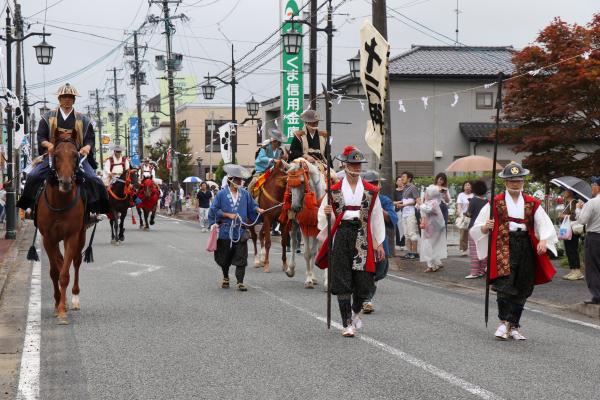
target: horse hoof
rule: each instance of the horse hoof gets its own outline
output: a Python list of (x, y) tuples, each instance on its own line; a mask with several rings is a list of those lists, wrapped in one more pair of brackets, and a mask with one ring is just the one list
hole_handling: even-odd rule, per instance
[(111, 244), (114, 244), (112, 245), (116, 244), (116, 240), (115, 239), (111, 239)]
[(144, 228), (143, 225), (140, 224), (139, 227), (140, 230)]
[(312, 281), (313, 285), (318, 285), (318, 281), (317, 280), (313, 278)]
[(120, 236), (119, 239), (120, 242), (123, 242), (124, 240), (124, 236)]
[(59, 314), (58, 317), (57, 321), (57, 325), (69, 325), (69, 322), (67, 317), (66, 314), (64, 315)]
[(154, 219), (153, 221), (152, 219), (150, 222), (150, 225), (154, 225), (155, 223)]
[(148, 231), (146, 230), (149, 230), (149, 228), (150, 227), (146, 226), (145, 225), (144, 230)]
[(73, 295), (73, 297), (71, 303), (71, 310), (76, 311), (80, 310), (80, 303), (78, 295)]
[(304, 287), (306, 289), (314, 289), (314, 285), (313, 285), (312, 281), (308, 281), (310, 282), (305, 282)]
[(120, 246), (121, 242), (120, 241), (116, 241), (115, 245), (116, 243), (116, 246)]
[(254, 263), (254, 267), (257, 268), (263, 267), (263, 263), (260, 260), (256, 259), (255, 259)]
[(286, 275), (291, 278), (294, 277), (295, 273), (295, 270), (292, 268), (287, 268), (289, 269), (285, 270)]
[(265, 266), (263, 270), (265, 273), (270, 273), (270, 270), (268, 266)]

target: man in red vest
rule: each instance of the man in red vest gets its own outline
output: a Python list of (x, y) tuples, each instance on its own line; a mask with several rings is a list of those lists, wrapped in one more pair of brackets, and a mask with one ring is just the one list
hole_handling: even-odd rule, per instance
[(490, 254), (490, 279), (493, 284), (492, 288), (497, 294), (498, 316), (501, 322), (494, 335), (499, 339), (504, 340), (508, 339), (525, 340), (525, 336), (520, 331), (520, 320), (527, 298), (532, 294), (534, 285), (550, 282), (556, 272), (546, 253), (548, 249), (556, 254), (555, 244), (558, 240), (554, 226), (538, 199), (523, 193), (524, 177), (528, 175), (529, 171), (516, 162), (510, 162), (498, 176), (505, 180), (506, 191), (496, 196), (491, 219), (489, 203), (483, 207), (470, 231), (471, 238), (476, 242), (478, 258), (483, 259), (487, 256), (488, 246), (488, 233), (492, 235), (492, 248)]
[(378, 196), (379, 188), (360, 178), (362, 165), (366, 160), (362, 152), (353, 146), (347, 146), (342, 153), (336, 157), (345, 165), (345, 177), (331, 186), (333, 202), (330, 206), (326, 195), (322, 201), (318, 215), (318, 227), (321, 231), (327, 228), (327, 218), (331, 219), (332, 227), (331, 234), (333, 238), (332, 259), (336, 262), (329, 267), (328, 262), (329, 241), (325, 240), (317, 256), (316, 263), (319, 268), (331, 267), (331, 293), (337, 295), (343, 326), (342, 336), (354, 338), (356, 330), (361, 328), (362, 322), (359, 316), (363, 303), (369, 299), (374, 287), (375, 262), (385, 258), (383, 243), (385, 239), (385, 223), (381, 204)]

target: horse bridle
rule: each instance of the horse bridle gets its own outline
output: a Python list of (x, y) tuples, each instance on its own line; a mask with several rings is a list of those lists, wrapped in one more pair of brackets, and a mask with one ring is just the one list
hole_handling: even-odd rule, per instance
[[(126, 179), (124, 180), (119, 177), (116, 177), (112, 179), (111, 184), (108, 189), (109, 194), (115, 198), (116, 200), (121, 201), (126, 200), (131, 193), (130, 189), (131, 185), (131, 177), (132, 171), (133, 170), (129, 169), (126, 175)], [(124, 197), (120, 197), (115, 194), (112, 190), (112, 186), (115, 182), (119, 182), (124, 183), (123, 196)]]
[[(52, 182), (53, 183), (58, 181), (58, 173), (56, 170), (54, 160), (54, 155), (48, 154), (49, 160), (50, 173), (49, 177)], [(82, 165), (87, 156), (83, 156), (80, 160), (79, 153), (73, 159), (75, 166), (73, 170), (73, 174), (71, 178), (75, 181), (77, 170), (83, 170)], [(57, 140), (54, 146), (57, 147), (63, 143), (72, 143), (77, 149), (77, 144), (71, 137), (66, 139), (61, 139)]]

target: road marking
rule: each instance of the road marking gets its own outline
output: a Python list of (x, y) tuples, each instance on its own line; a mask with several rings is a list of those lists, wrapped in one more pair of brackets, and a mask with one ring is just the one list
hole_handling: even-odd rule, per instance
[[(359, 334), (357, 338), (388, 353), (445, 381), (482, 399), (491, 400), (503, 400), (503, 398), (481, 387), (467, 381), (429, 363), (402, 351), (394, 347), (363, 334)], [(262, 288), (255, 285), (248, 285), (272, 298), (320, 321), (326, 323), (327, 319), (313, 312), (298, 306)], [(332, 321), (332, 327), (342, 331), (342, 325)]]
[(172, 249), (181, 253), (186, 253), (186, 251), (178, 248), (179, 247), (177, 247), (173, 245), (169, 244), (170, 245), (166, 246)]
[[(546, 316), (546, 317), (553, 318), (566, 322), (590, 328), (597, 330), (600, 330), (600, 325), (582, 321), (576, 319), (564, 317), (557, 314), (546, 312), (541, 310), (528, 307), (525, 307), (524, 309), (531, 312)], [(398, 280), (408, 282), (427, 287), (439, 289), (443, 289), (447, 290), (447, 288), (440, 286), (419, 281), (403, 277), (388, 273), (387, 276)]]
[(141, 263), (131, 261), (123, 260), (117, 260), (110, 263), (113, 265), (125, 264), (144, 267), (144, 269), (132, 272), (126, 273), (127, 275), (135, 277), (139, 276), (143, 274), (150, 273), (166, 267), (166, 266), (157, 265)]
[[(41, 261), (33, 262), (30, 293), (28, 309), (26, 329), (20, 368), (17, 396), (17, 400), (36, 400), (40, 398), (40, 355), (41, 333)], [(39, 236), (35, 244), (39, 248)], [(42, 253), (38, 250), (38, 254)]]

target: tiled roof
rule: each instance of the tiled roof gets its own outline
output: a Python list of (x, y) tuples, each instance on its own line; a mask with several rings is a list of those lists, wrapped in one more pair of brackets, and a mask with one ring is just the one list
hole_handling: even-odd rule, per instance
[[(495, 123), (481, 122), (460, 122), (459, 126), (461, 133), (467, 140), (472, 141), (484, 141), (491, 140), (490, 136), (495, 130)], [(503, 129), (510, 128), (514, 128), (518, 126), (517, 124), (513, 123), (500, 123), (500, 128)]]
[(428, 46), (414, 45), (409, 51), (390, 59), (389, 69), (390, 75), (420, 76), (424, 75), (445, 76), (489, 76), (496, 75), (501, 71), (507, 75), (511, 75), (514, 70), (511, 60), (514, 50), (511, 46), (502, 47)]

